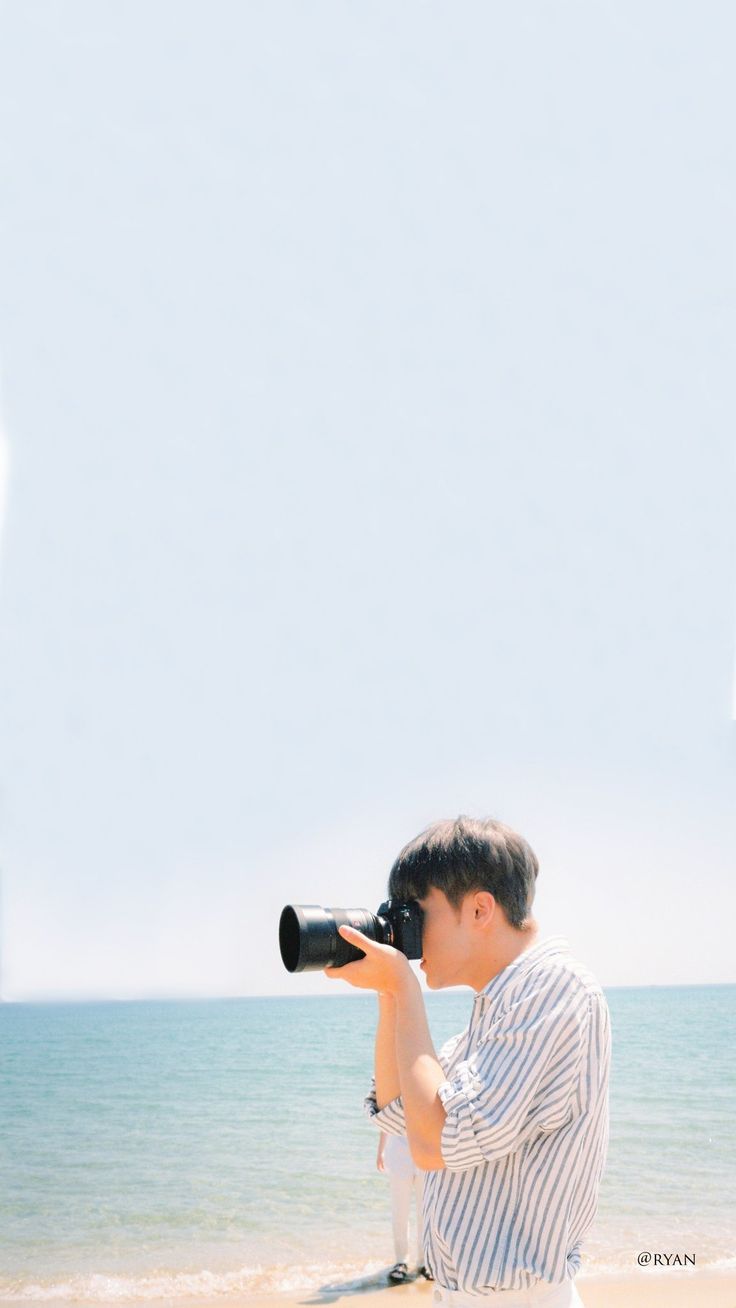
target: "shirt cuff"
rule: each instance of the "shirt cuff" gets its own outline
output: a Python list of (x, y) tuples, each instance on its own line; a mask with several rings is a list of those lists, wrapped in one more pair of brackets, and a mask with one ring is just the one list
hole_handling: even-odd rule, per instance
[(364, 1101), (364, 1106), (368, 1116), (378, 1129), (389, 1134), (405, 1136), (406, 1132), (406, 1126), (402, 1100), (399, 1096), (379, 1110), (376, 1102), (375, 1094), (369, 1094)]

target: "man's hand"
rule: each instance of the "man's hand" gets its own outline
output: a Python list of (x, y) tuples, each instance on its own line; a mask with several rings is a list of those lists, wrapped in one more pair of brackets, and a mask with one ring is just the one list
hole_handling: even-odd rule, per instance
[(382, 1131), (380, 1137), (377, 1152), (376, 1164), (378, 1172), (385, 1172), (386, 1170), (384, 1157), (385, 1135)]
[(358, 988), (372, 989), (381, 993), (396, 995), (416, 979), (404, 954), (390, 946), (374, 942), (353, 927), (341, 926), (338, 931), (347, 942), (365, 952), (366, 957), (338, 968), (328, 967), (323, 972), (330, 979), (343, 980)]

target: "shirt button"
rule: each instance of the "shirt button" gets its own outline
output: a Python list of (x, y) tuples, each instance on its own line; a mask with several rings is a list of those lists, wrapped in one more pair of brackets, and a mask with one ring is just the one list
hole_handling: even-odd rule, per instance
[(436, 1303), (440, 1303), (442, 1299), (442, 1295), (440, 1290), (436, 1289), (433, 1294), (433, 1298)]

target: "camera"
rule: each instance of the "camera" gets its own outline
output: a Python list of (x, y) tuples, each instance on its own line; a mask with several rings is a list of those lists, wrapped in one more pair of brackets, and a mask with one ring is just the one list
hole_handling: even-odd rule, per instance
[(329, 966), (340, 967), (364, 957), (364, 952), (349, 943), (339, 933), (339, 927), (345, 925), (353, 927), (375, 942), (393, 946), (410, 959), (422, 958), (422, 909), (416, 901), (402, 902), (389, 899), (380, 905), (376, 915), (365, 909), (324, 908), (316, 905), (288, 905), (282, 910), (279, 927), (279, 946), (284, 967), (290, 972), (321, 970)]

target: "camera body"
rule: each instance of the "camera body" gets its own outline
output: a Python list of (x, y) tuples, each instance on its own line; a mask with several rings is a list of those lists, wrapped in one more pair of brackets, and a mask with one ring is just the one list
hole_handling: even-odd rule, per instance
[(377, 915), (365, 909), (324, 908), (314, 905), (288, 905), (282, 910), (279, 927), (279, 943), (282, 961), (289, 972), (321, 970), (328, 966), (340, 967), (364, 957), (364, 952), (349, 944), (339, 933), (339, 926), (351, 926), (378, 943), (391, 945), (410, 959), (421, 959), (423, 914), (420, 905), (415, 901), (404, 902), (389, 899), (380, 905)]
[(423, 913), (417, 901), (403, 902), (389, 898), (379, 906), (377, 915), (379, 920), (387, 924), (391, 936), (383, 941), (390, 944), (410, 959), (418, 959), (422, 957), (422, 937)]

